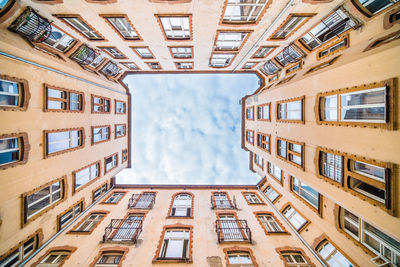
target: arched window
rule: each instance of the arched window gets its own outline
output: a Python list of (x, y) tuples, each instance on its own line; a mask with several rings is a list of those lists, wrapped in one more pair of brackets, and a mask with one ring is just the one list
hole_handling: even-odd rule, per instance
[(176, 195), (173, 201), (172, 210), (171, 208), (170, 216), (175, 217), (191, 217), (192, 215), (192, 197), (190, 194), (182, 193), (177, 195)]
[(325, 239), (317, 245), (316, 250), (321, 257), (327, 264), (329, 266), (353, 266), (349, 260), (332, 244), (326, 239)]
[(244, 247), (231, 247), (229, 248), (225, 248), (223, 252), (227, 255), (225, 257), (227, 261), (226, 263), (228, 267), (257, 267), (258, 265), (254, 257), (251, 249)]

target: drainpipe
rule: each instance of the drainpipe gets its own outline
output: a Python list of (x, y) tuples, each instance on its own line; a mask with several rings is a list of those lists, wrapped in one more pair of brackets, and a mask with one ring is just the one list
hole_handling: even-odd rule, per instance
[(254, 49), (258, 47), (259, 43), (263, 40), (267, 34), (276, 23), (287, 10), (292, 4), (293, 4), (294, 0), (290, 0), (286, 5), (280, 12), (278, 15), (272, 22), (269, 26), (263, 33), (250, 49), (241, 60), (235, 67), (232, 71), (233, 72), (235, 72), (237, 69), (253, 51)]
[(323, 267), (328, 267), (325, 263), (316, 252), (307, 242), (297, 231), (288, 220), (278, 209), (265, 195), (261, 190), (258, 184), (257, 187), (257, 188), (259, 192), (263, 197), (269, 204), (280, 216), (287, 224), (293, 231), (295, 234), (300, 240), (314, 256), (320, 263)]
[(109, 193), (114, 189), (114, 185), (100, 197), (94, 202), (88, 206), (85, 210), (76, 217), (62, 229), (56, 233), (56, 234), (51, 237), (29, 256), (20, 264), (19, 263), (18, 267), (22, 267), (26, 264), (34, 257), (40, 252), (54, 240), (70, 226), (89, 210)]

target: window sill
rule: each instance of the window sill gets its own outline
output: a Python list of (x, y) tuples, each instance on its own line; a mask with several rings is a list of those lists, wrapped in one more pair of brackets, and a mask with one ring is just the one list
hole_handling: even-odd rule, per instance
[(189, 258), (157, 258), (152, 261), (154, 263), (193, 263), (193, 260)]

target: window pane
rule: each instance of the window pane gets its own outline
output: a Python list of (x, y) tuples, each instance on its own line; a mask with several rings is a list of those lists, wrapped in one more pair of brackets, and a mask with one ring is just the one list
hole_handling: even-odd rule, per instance
[(385, 177), (385, 168), (380, 167), (362, 162), (358, 161), (354, 161), (354, 171), (359, 172), (368, 176), (372, 176), (373, 178), (377, 178), (380, 180), (384, 181)]

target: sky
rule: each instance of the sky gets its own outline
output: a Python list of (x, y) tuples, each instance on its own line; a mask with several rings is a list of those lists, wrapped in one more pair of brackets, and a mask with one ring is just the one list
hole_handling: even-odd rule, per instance
[(132, 121), (131, 125), (132, 141), (132, 168), (124, 170), (117, 175), (117, 183), (136, 184), (255, 184), (260, 180), (259, 176), (249, 170), (249, 154), (241, 148), (241, 106), (238, 102), (242, 97), (255, 91), (258, 87), (258, 77), (254, 74), (135, 74), (126, 77), (124, 81), (129, 86), (132, 96)]

